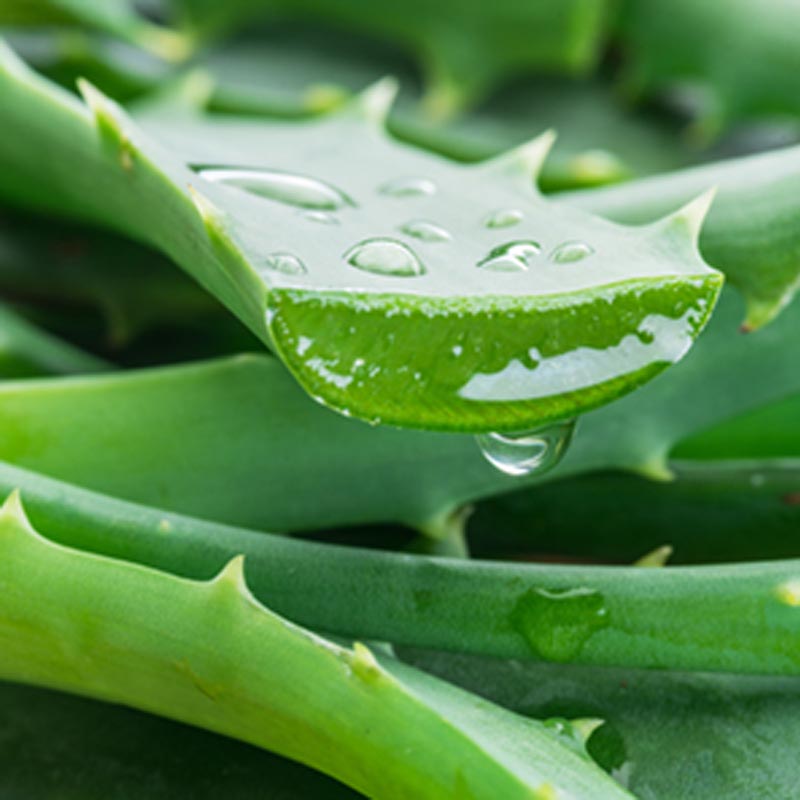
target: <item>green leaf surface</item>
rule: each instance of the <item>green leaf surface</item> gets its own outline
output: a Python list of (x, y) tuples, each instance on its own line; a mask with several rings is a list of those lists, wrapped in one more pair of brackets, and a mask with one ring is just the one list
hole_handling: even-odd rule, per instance
[[(797, 531), (800, 526), (800, 460), (670, 461), (671, 482), (655, 482), (638, 476), (607, 472), (583, 475), (511, 492), (479, 503), (469, 522), (470, 551), (476, 557), (631, 563), (647, 551), (667, 544), (674, 549), (669, 564), (741, 561), (800, 557)], [(728, 434), (741, 441), (742, 426), (730, 425)], [(679, 454), (689, 448), (689, 439), (676, 449)], [(696, 457), (712, 455), (697, 448)], [(706, 441), (705, 433), (690, 441)]]
[(243, 558), (235, 558), (210, 581), (197, 581), (57, 545), (33, 530), (15, 492), (0, 511), (0, 578), (4, 586), (0, 614), (4, 643), (0, 656), (0, 676), (123, 703), (241, 739), (316, 767), (375, 798), (501, 797), (549, 800), (555, 792), (593, 800), (630, 797), (616, 783), (546, 726), (505, 711), (356, 643), (351, 649), (334, 644), (275, 615), (257, 601), (245, 583)]
[(222, 791), (230, 800), (251, 800), (255, 796), (269, 800), (354, 800), (361, 795), (308, 768), (223, 737), (129, 709), (32, 687), (1, 683), (0, 696), (0, 795), (17, 800), (128, 800), (139, 797), (148, 800), (168, 800), (190, 796), (199, 800), (216, 800)]
[(9, 307), (0, 304), (0, 378), (20, 378), (42, 375), (79, 374), (102, 372), (111, 369), (111, 364), (78, 349), (32, 324)]
[[(400, 522), (431, 530), (463, 504), (542, 480), (537, 474), (514, 479), (488, 466), (471, 436), (370, 427), (323, 409), (307, 398), (277, 360), (255, 355), (196, 364), (95, 377), (9, 382), (0, 387), (0, 458), (98, 491), (208, 519), (269, 530), (305, 530), (360, 523)], [(741, 306), (736, 295), (728, 291), (704, 337), (689, 357), (665, 376), (627, 398), (583, 418), (562, 463), (549, 474), (555, 478), (612, 468), (632, 470), (660, 478), (669, 477), (667, 458), (675, 445), (690, 435), (800, 391), (800, 378), (793, 349), (788, 346), (800, 324), (800, 306), (793, 305), (769, 328), (745, 337), (737, 331)]]
[(110, 233), (45, 217), (4, 210), (0, 217), (0, 296), (34, 307), (66, 313), (85, 321), (89, 311), (102, 317), (106, 345), (112, 349), (120, 348), (154, 327), (165, 323), (214, 327), (216, 318), (224, 312), (216, 301), (165, 259), (149, 249)]
[[(304, 124), (149, 118), (148, 128), (168, 149), (154, 145), (113, 103), (85, 85), (90, 109), (36, 76), (7, 53), (3, 76), (7, 100), (0, 114), (10, 133), (1, 143), (2, 192), (11, 200), (98, 220), (157, 245), (185, 267), (278, 353), (308, 392), (339, 411), (375, 422), (450, 430), (522, 430), (595, 408), (642, 384), (684, 354), (710, 313), (722, 279), (697, 256), (695, 239), (710, 198), (705, 196), (649, 227), (625, 228), (554, 205), (534, 192), (529, 183), (546, 150), (546, 137), (478, 167), (459, 166), (392, 141), (376, 120), (385, 113), (388, 85), (378, 85), (342, 113)], [(36, 142), (55, 156), (44, 171)], [(345, 153), (358, 153), (357, 168), (348, 164)]]
[(625, 0), (620, 11), (619, 32), (627, 60), (624, 77), (630, 91), (644, 93), (682, 90), (696, 106), (699, 118), (695, 125), (696, 136), (711, 137), (732, 121), (757, 117), (771, 117), (800, 114), (800, 99), (796, 90), (796, 77), (800, 64), (800, 52), (796, 46), (800, 33), (800, 7), (792, 0), (763, 0), (754, 14), (754, 6), (746, 0), (718, 0), (712, 3), (677, 0), (666, 5), (656, 0)]
[(178, 60), (185, 58), (189, 52), (189, 43), (183, 35), (164, 27), (155, 25), (139, 14), (131, 0), (4, 0), (0, 5), (0, 25), (13, 26), (75, 26), (106, 32), (145, 49), (165, 59)]
[(714, 266), (724, 272), (728, 280), (743, 292), (747, 302), (746, 327), (753, 330), (772, 320), (791, 300), (800, 284), (800, 147), (795, 146), (651, 177), (616, 186), (561, 195), (567, 202), (622, 222), (646, 224), (708, 186), (717, 186), (716, 200), (702, 229), (699, 245), (704, 257)]
[(443, 654), (401, 651), (404, 659), (521, 713), (574, 718), (584, 716), (602, 717), (607, 722), (590, 737), (587, 748), (612, 774), (642, 800), (686, 800), (690, 798), (785, 800), (795, 796), (797, 784), (796, 752), (800, 743), (800, 681), (796, 678), (774, 678), (571, 667), (504, 662)]
[(490, 6), (479, 2), (458, 2), (447, 0), (434, 4), (420, 0), (412, 0), (401, 6), (388, 2), (363, 3), (356, 0), (307, 0), (303, 2), (279, 0), (231, 0), (223, 4), (201, 0), (181, 0), (175, 5), (183, 11), (190, 28), (201, 35), (245, 26), (259, 19), (322, 22), (333, 32), (341, 29), (367, 33), (400, 47), (416, 58), (424, 72), (428, 85), (427, 105), (434, 115), (445, 116), (484, 95), (494, 84), (516, 73), (535, 70), (551, 73), (582, 73), (594, 65), (605, 30), (608, 5), (600, 0), (568, 0), (521, 4), (513, 0), (502, 0)]
[(800, 633), (800, 568), (797, 560), (730, 565), (656, 568), (504, 563), (386, 553), (296, 540), (191, 519), (93, 494), (2, 464), (0, 482), (6, 493), (19, 486), (27, 497), (34, 523), (63, 545), (164, 569), (194, 579), (211, 577), (235, 554), (246, 553), (250, 585), (259, 599), (282, 616), (309, 627), (350, 637), (513, 658), (602, 665), (778, 674), (798, 674), (797, 638)]

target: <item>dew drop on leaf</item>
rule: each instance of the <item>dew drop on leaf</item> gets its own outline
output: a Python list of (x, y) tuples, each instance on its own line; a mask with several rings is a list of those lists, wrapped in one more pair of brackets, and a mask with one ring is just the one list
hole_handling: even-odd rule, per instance
[(491, 213), (485, 220), (485, 226), (493, 229), (510, 227), (517, 224), (523, 220), (523, 212), (517, 209), (506, 208), (499, 209)]
[(345, 260), (352, 266), (358, 269), (375, 274), (402, 277), (422, 276), (426, 271), (421, 261), (410, 248), (401, 242), (387, 238), (375, 238), (363, 241), (353, 247), (344, 254)]
[(294, 275), (305, 274), (307, 271), (302, 261), (292, 254), (284, 252), (276, 252), (266, 256), (263, 263), (263, 267), (268, 270), (275, 271), (285, 274)]
[(582, 260), (590, 255), (594, 252), (593, 248), (589, 245), (583, 242), (577, 241), (572, 241), (563, 243), (553, 250), (550, 256), (551, 260), (557, 263), (570, 263)]
[(354, 204), (343, 192), (330, 184), (315, 178), (298, 174), (269, 169), (214, 167), (205, 167), (197, 170), (200, 176), (207, 180), (241, 189), (261, 197), (302, 208), (326, 210), (330, 211)]
[(304, 218), (312, 222), (330, 225), (339, 225), (339, 219), (332, 214), (324, 211), (309, 211), (304, 214)]
[(532, 473), (541, 474), (553, 468), (562, 458), (571, 440), (575, 425), (575, 420), (568, 420), (527, 432), (515, 434), (490, 433), (477, 436), (476, 440), (485, 459), (498, 470), (510, 476), (528, 475)]
[(435, 194), (436, 190), (436, 186), (434, 182), (426, 178), (412, 177), (406, 178), (399, 178), (391, 180), (381, 185), (378, 190), (380, 193), (388, 196), (401, 198), (404, 197), (427, 196)]
[(494, 271), (515, 272), (526, 271), (532, 262), (541, 253), (541, 246), (535, 241), (514, 241), (495, 247), (481, 260), (476, 264), (480, 268)]
[(600, 591), (586, 587), (563, 589), (549, 589), (537, 587), (529, 590), (520, 596), (510, 616), (510, 621), (513, 628), (524, 637), (534, 654), (549, 661), (567, 661), (577, 656), (591, 637), (609, 624), (609, 616), (604, 597)]
[(400, 230), (408, 235), (423, 241), (430, 242), (443, 242), (451, 239), (449, 232), (440, 226), (434, 223), (422, 220), (413, 220), (403, 225)]

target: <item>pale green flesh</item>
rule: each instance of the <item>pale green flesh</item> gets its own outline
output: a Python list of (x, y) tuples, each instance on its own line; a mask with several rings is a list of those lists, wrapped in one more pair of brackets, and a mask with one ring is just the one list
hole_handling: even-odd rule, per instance
[[(430, 521), (442, 519), (464, 503), (540, 480), (536, 475), (514, 480), (487, 465), (471, 437), (376, 428), (332, 414), (308, 400), (277, 361), (256, 355), (179, 367), (138, 371), (107, 377), (6, 383), (0, 390), (0, 459), (120, 497), (210, 519), (269, 530), (300, 530), (369, 522), (403, 522), (428, 529)], [(583, 418), (564, 461), (549, 475), (555, 478), (615, 467), (665, 478), (669, 452), (679, 440), (721, 421), (800, 391), (800, 378), (794, 353), (784, 345), (797, 334), (800, 307), (792, 306), (772, 325), (748, 337), (738, 333), (742, 305), (735, 293), (727, 292), (707, 333), (690, 356), (668, 374), (627, 398)], [(155, 452), (141, 434), (147, 430), (158, 444)], [(133, 430), (125, 420), (134, 414), (138, 423)]]
[(211, 581), (200, 582), (59, 546), (41, 537), (28, 523), (16, 494), (11, 496), (0, 513), (0, 576), (4, 589), (0, 605), (0, 676), (124, 703), (231, 735), (313, 765), (375, 798), (504, 797), (549, 800), (554, 790), (575, 798), (624, 798), (630, 795), (540, 724), (514, 716), (388, 658), (379, 660), (362, 644), (350, 651), (277, 617), (257, 602), (245, 584), (242, 559), (235, 559)]
[[(33, 76), (7, 54), (5, 78), (10, 104), (3, 112), (15, 131), (3, 141), (4, 186), (14, 199), (111, 224), (161, 247), (231, 308), (257, 335), (274, 346), (307, 390), (341, 412), (404, 426), (458, 430), (518, 430), (586, 411), (631, 390), (683, 355), (709, 315), (722, 277), (702, 264), (694, 245), (706, 200), (644, 229), (626, 229), (545, 203), (531, 188), (532, 171), (543, 155), (544, 140), (479, 167), (459, 167), (390, 141), (374, 119), (387, 87), (378, 87), (336, 117), (302, 126), (243, 126), (255, 137), (247, 152), (273, 151), (281, 162), (271, 168), (292, 172), (305, 157), (303, 175), (337, 188), (347, 198), (337, 226), (307, 220), (302, 209), (202, 179), (185, 164), (230, 160), (230, 153), (184, 152), (179, 159), (151, 143), (112, 102), (85, 88), (95, 116), (71, 98)], [(351, 249), (377, 237), (388, 237), (413, 250), (423, 267), (419, 276), (377, 275), (352, 266)], [(581, 375), (563, 384), (533, 377), (536, 387), (527, 391), (527, 376), (496, 394), (475, 396), (468, 388), (472, 375), (537, 370), (542, 356), (561, 356), (557, 376)], [(477, 267), (499, 243), (534, 240), (542, 250), (521, 275)], [(380, 323), (387, 341), (392, 335), (411, 346), (400, 354), (388, 346), (378, 348), (372, 361), (359, 354), (360, 337), (350, 335), (354, 312)], [(430, 222), (451, 229), (452, 241), (405, 241), (396, 227), (435, 216)], [(345, 297), (325, 314), (282, 315), (281, 293), (290, 289), (312, 303)], [(317, 355), (290, 360), (288, 348), (297, 348), (301, 338), (323, 338), (342, 347), (341, 364)], [(396, 179), (432, 180), (433, 194), (420, 197), (388, 196), (379, 188)], [(498, 209), (521, 205), (528, 216), (512, 232), (487, 228), (483, 221)], [(451, 358), (469, 332), (481, 328), (499, 344), (475, 349), (458, 365)], [(43, 189), (40, 159), (32, 159), (33, 134), (62, 152), (46, 172), (47, 193)], [(577, 262), (549, 263), (558, 247), (573, 241), (588, 244), (591, 253)], [(270, 255), (287, 253), (303, 261), (308, 277), (267, 268)], [(571, 317), (599, 296), (609, 301), (594, 326), (579, 326)], [(541, 309), (556, 307), (544, 334), (521, 338), (511, 335), (529, 319), (534, 329)], [(434, 335), (420, 341), (403, 307), (436, 320)], [(423, 376), (419, 402), (401, 402), (406, 372)], [(642, 351), (631, 365), (614, 356), (614, 348), (631, 345)], [(363, 158), (357, 169), (347, 170), (339, 153), (357, 149)], [(366, 380), (343, 371), (357, 369), (359, 358), (365, 362)], [(60, 130), (43, 122), (57, 113), (63, 118)], [(475, 400), (490, 400), (472, 413), (461, 410)], [(482, 308), (504, 306), (506, 313), (494, 318)], [(377, 369), (384, 377), (373, 386), (369, 380)], [(200, 138), (209, 141), (207, 126), (198, 127)]]

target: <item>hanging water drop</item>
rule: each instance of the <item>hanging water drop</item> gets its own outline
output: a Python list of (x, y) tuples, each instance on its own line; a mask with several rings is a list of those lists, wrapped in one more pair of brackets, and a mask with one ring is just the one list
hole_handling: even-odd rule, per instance
[(515, 272), (526, 271), (533, 261), (541, 253), (541, 246), (535, 241), (515, 241), (498, 246), (491, 250), (487, 256), (477, 263), (478, 268), (496, 271)]
[(406, 197), (427, 196), (435, 194), (436, 190), (436, 186), (434, 182), (426, 178), (412, 177), (405, 177), (391, 180), (381, 185), (378, 190), (381, 194), (393, 197), (402, 198)]
[(577, 241), (571, 241), (563, 243), (553, 250), (550, 256), (551, 260), (557, 263), (570, 263), (582, 260), (590, 255), (594, 252), (593, 248), (589, 245), (583, 242)]
[(302, 261), (291, 253), (281, 252), (276, 252), (266, 256), (263, 263), (263, 267), (268, 270), (278, 272), (289, 275), (296, 275), (305, 274), (307, 271)]
[(448, 231), (434, 223), (422, 220), (413, 220), (401, 226), (400, 230), (408, 235), (423, 241), (430, 242), (442, 242), (450, 240), (451, 237)]
[(269, 169), (214, 167), (205, 167), (197, 169), (200, 176), (208, 180), (241, 189), (261, 197), (302, 208), (328, 210), (335, 210), (354, 204), (344, 193), (330, 184), (309, 176)]
[(509, 208), (499, 209), (491, 213), (486, 219), (484, 223), (486, 227), (494, 229), (511, 227), (521, 222), (524, 216), (521, 210)]
[(511, 434), (492, 433), (477, 435), (476, 441), (487, 461), (498, 470), (510, 476), (520, 476), (534, 473), (542, 474), (553, 468), (562, 458), (570, 442), (575, 426), (575, 420), (568, 420), (527, 432)]
[(375, 238), (363, 241), (353, 247), (344, 254), (345, 260), (352, 266), (358, 269), (375, 274), (402, 277), (419, 276), (425, 274), (426, 270), (421, 262), (411, 249), (401, 242), (387, 238)]

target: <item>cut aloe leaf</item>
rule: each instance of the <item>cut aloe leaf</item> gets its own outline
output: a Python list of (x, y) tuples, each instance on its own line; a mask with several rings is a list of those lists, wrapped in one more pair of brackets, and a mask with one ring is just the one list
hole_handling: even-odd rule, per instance
[[(537, 471), (516, 478), (487, 464), (471, 436), (369, 427), (333, 414), (309, 400), (275, 358), (245, 356), (177, 367), (132, 371), (107, 376), (10, 382), (0, 386), (0, 459), (124, 498), (211, 519), (269, 530), (304, 530), (359, 523), (400, 522), (436, 532), (461, 505), (543, 479)], [(668, 458), (676, 443), (719, 422), (800, 392), (800, 377), (793, 349), (786, 346), (800, 331), (800, 305), (791, 306), (774, 324), (752, 336), (738, 332), (742, 305), (736, 293), (726, 292), (707, 333), (687, 359), (663, 379), (585, 417), (562, 462), (548, 475), (558, 477), (612, 468), (626, 469), (662, 479), (670, 476)], [(142, 429), (160, 443), (155, 457)]]
[(747, 304), (745, 329), (755, 329), (772, 320), (793, 298), (800, 284), (800, 147), (795, 146), (770, 152), (720, 162), (643, 179), (616, 186), (561, 195), (567, 202), (618, 221), (629, 223), (648, 223), (711, 184), (719, 190), (700, 237), (700, 249), (706, 259), (725, 273), (727, 279), (744, 294)]
[(64, 547), (47, 540), (32, 528), (16, 494), (11, 495), (0, 512), (0, 577), (5, 588), (0, 603), (0, 627), (4, 632), (4, 646), (0, 655), (0, 677), (70, 691), (133, 706), (229, 735), (306, 763), (375, 798), (415, 797), (437, 799), (447, 795), (547, 800), (562, 793), (580, 800), (631, 797), (600, 769), (544, 725), (514, 715), (356, 643), (352, 649), (334, 644), (271, 613), (254, 598), (245, 582), (243, 558), (234, 558), (213, 580), (197, 581)]
[[(400, 426), (470, 431), (523, 430), (582, 413), (632, 390), (683, 356), (706, 321), (722, 279), (699, 259), (695, 242), (710, 197), (705, 195), (648, 228), (624, 228), (543, 200), (530, 186), (550, 139), (548, 135), (507, 155), (474, 167), (459, 166), (391, 141), (380, 126), (393, 90), (389, 83), (376, 86), (345, 111), (317, 122), (275, 124), (150, 119), (149, 128), (163, 144), (157, 147), (112, 102), (84, 84), (89, 108), (31, 73), (7, 51), (1, 81), (8, 102), (0, 113), (8, 132), (0, 145), (1, 191), (11, 200), (97, 220), (159, 246), (215, 294), (279, 354), (309, 394), (343, 413)], [(43, 171), (39, 147), (62, 154)], [(510, 226), (503, 215), (520, 211), (522, 217)]]

